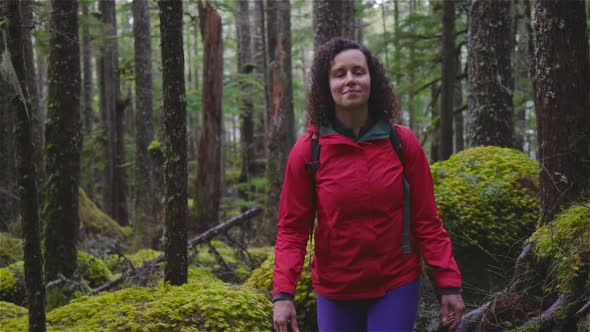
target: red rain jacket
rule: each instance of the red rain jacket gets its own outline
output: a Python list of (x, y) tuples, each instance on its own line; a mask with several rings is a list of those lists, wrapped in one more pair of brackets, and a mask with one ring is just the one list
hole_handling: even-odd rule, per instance
[[(315, 251), (312, 263), (312, 280), (315, 291), (326, 298), (338, 300), (364, 299), (383, 296), (387, 291), (415, 280), (422, 271), (420, 256), (434, 269), (434, 276), (440, 288), (461, 288), (461, 275), (453, 256), (450, 239), (439, 218), (434, 197), (432, 178), (427, 160), (419, 142), (409, 128), (397, 126), (398, 135), (403, 146), (404, 169), (389, 140), (389, 124), (380, 121), (356, 142), (328, 128), (322, 128), (319, 141), (322, 147), (320, 155), (321, 165), (316, 174), (316, 186), (318, 201), (318, 224), (315, 230)], [(314, 217), (314, 203), (311, 174), (304, 165), (311, 160), (312, 128), (300, 137), (289, 154), (280, 202), (273, 279), (273, 295), (282, 292), (294, 295), (303, 265), (309, 233)], [(411, 236), (412, 254), (402, 254), (403, 198), (402, 174), (404, 170), (411, 189)]]

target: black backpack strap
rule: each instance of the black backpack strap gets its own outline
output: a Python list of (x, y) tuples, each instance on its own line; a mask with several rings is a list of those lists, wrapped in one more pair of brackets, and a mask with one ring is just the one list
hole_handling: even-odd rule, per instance
[(410, 186), (405, 175), (405, 166), (403, 154), (403, 147), (399, 138), (396, 127), (395, 125), (390, 128), (390, 141), (393, 148), (401, 162), (404, 169), (402, 176), (404, 193), (403, 194), (403, 254), (411, 254), (410, 237), (410, 224), (411, 202), (411, 195)]
[[(313, 199), (315, 204), (314, 221), (311, 226), (309, 232), (309, 242), (313, 241), (313, 235), (314, 225), (317, 214), (317, 203), (316, 180), (316, 175), (317, 171), (321, 165), (319, 160), (320, 156), (321, 146), (319, 143), (319, 138), (318, 133), (314, 132), (312, 136), (312, 157), (310, 162), (305, 164), (306, 169), (311, 171), (311, 179), (313, 191)], [(312, 251), (310, 249), (309, 256), (310, 254), (309, 263), (309, 269), (311, 270)]]

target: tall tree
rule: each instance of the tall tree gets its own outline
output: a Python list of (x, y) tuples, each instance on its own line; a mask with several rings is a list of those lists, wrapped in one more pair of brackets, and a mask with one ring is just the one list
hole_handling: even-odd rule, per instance
[[(462, 111), (458, 112), (454, 111), (453, 120), (453, 124), (455, 143), (455, 153), (459, 152), (464, 150), (464, 119)], [(463, 94), (462, 79), (456, 79), (455, 81), (454, 94), (454, 104), (455, 110), (463, 106)], [(456, 65), (456, 73), (457, 77), (461, 77), (462, 70), (460, 57), (461, 51), (461, 46), (456, 51), (455, 55), (456, 59), (455, 61)]]
[(267, 208), (265, 214), (265, 223), (262, 235), (267, 241), (273, 241), (275, 237), (274, 223), (278, 214), (278, 205), (288, 154), (295, 140), (293, 105), (293, 94), (291, 56), (291, 37), (290, 4), (289, 0), (269, 1), (268, 31), (268, 40), (269, 62), (272, 74), (271, 87), (272, 95), (271, 112), (267, 116), (268, 130), (267, 134), (268, 154), (266, 169), (266, 175), (268, 183), (267, 202)]
[[(313, 0), (313, 16), (314, 38), (314, 49), (334, 37), (343, 37), (351, 39), (355, 38), (354, 28), (355, 22), (355, 5), (354, 0)], [(271, 7), (272, 1), (269, 5)]]
[(511, 1), (473, 0), (470, 5), (469, 14), (468, 37), (468, 109), (470, 113), (471, 122), (468, 128), (468, 137), (471, 146), (486, 145), (494, 145), (508, 147), (512, 147), (513, 117), (513, 85), (511, 61), (512, 43), (511, 14)]
[(252, 61), (251, 43), (248, 0), (240, 0), (239, 4), (238, 23), (237, 27), (238, 37), (238, 71), (243, 75), (241, 79), (242, 82), (241, 87), (242, 95), (240, 115), (241, 168), (240, 181), (245, 183), (250, 179), (254, 172), (254, 159), (255, 155), (254, 150), (254, 108), (251, 95), (252, 93), (252, 87), (245, 75), (250, 75), (253, 71), (255, 67)]
[[(266, 153), (265, 138), (267, 125), (266, 120), (266, 115), (269, 111), (270, 99), (270, 91), (268, 83), (267, 61), (266, 40), (265, 17), (264, 0), (254, 0), (254, 11), (253, 15), (254, 27), (254, 33), (252, 34), (253, 42), (253, 56), (256, 67), (256, 71), (257, 79), (264, 82), (264, 88), (265, 97), (263, 103), (257, 103), (256, 111), (255, 132), (255, 138), (256, 160), (264, 160)], [(256, 176), (262, 175), (264, 171), (264, 163), (257, 163), (256, 171)]]
[(222, 122), (223, 118), (222, 107), (223, 81), (223, 45), (221, 25), (221, 18), (209, 0), (204, 4), (199, 0), (199, 21), (204, 47), (202, 91), (203, 101), (203, 125), (199, 148), (197, 186), (197, 229), (202, 231), (217, 224), (221, 194), (222, 154)]
[[(92, 66), (92, 51), (89, 24), (82, 24), (82, 63), (83, 81), (82, 85), (83, 107), (83, 115), (84, 123), (83, 128), (84, 136), (84, 140), (93, 140), (92, 134), (94, 121), (92, 102), (93, 75)], [(83, 186), (87, 195), (92, 198), (94, 197), (94, 180), (96, 179), (95, 172), (97, 171), (94, 165), (92, 158), (88, 158), (83, 166), (84, 172), (82, 173), (87, 175), (87, 180), (83, 182)], [(88, 0), (81, 1), (82, 13), (87, 18), (89, 14), (89, 5)]]
[(442, 56), (441, 97), (440, 126), (440, 156), (441, 160), (447, 160), (453, 153), (453, 117), (456, 73), (457, 71), (455, 43), (455, 9), (454, 0), (443, 0), (442, 30)]
[(81, 131), (80, 122), (80, 85), (81, 81), (80, 64), (80, 52), (78, 38), (78, 2), (54, 0), (51, 2), (48, 74), (48, 109), (46, 129), (46, 159), (47, 177), (44, 213), (44, 250), (46, 261), (45, 270), (46, 280), (51, 281), (57, 279), (59, 273), (69, 278), (77, 268), (77, 253), (76, 246), (79, 228), (78, 199), (80, 168)]
[(187, 210), (187, 162), (186, 103), (184, 79), (183, 28), (183, 18), (182, 0), (160, 0), (158, 4), (160, 9), (160, 24), (164, 101), (163, 117), (165, 136), (165, 211), (164, 248), (166, 261), (165, 274), (165, 281), (173, 285), (180, 285), (187, 282), (187, 234), (186, 230)]
[(122, 135), (125, 104), (120, 101), (120, 77), (118, 65), (118, 50), (116, 16), (116, 4), (114, 0), (100, 0), (99, 5), (103, 22), (106, 28), (105, 36), (101, 49), (101, 59), (99, 65), (99, 76), (101, 117), (103, 128), (103, 141), (105, 145), (105, 160), (103, 188), (103, 202), (105, 211), (113, 217), (120, 225), (128, 225), (126, 202), (126, 178), (124, 165), (124, 144)]
[(24, 246), (24, 265), (26, 290), (29, 313), (29, 331), (45, 331), (45, 292), (43, 276), (43, 259), (41, 251), (41, 239), (36, 167), (33, 127), (33, 99), (30, 94), (31, 86), (35, 84), (34, 77), (34, 67), (29, 67), (32, 63), (31, 32), (30, 20), (25, 19), (30, 8), (26, 8), (29, 4), (15, 0), (8, 0), (2, 4), (2, 14), (7, 20), (7, 48), (10, 52), (10, 61), (13, 67), (16, 81), (11, 82), (12, 86), (9, 111), (13, 113), (14, 125), (14, 146), (17, 181), (17, 191), (20, 202), (20, 214), (22, 218)]
[[(14, 155), (13, 134), (13, 116), (12, 112), (4, 111), (0, 111), (0, 154), (3, 158), (0, 158), (0, 178), (3, 179), (0, 183), (0, 221), (0, 231), (4, 232), (8, 231), (10, 226), (16, 222), (18, 213), (16, 190), (16, 175)], [(10, 109), (10, 86), (6, 78), (0, 76), (0, 110), (6, 110)], [(5, 32), (0, 38), (0, 59), (5, 56), (4, 51), (6, 47), (3, 36)]]
[(590, 192), (590, 114), (590, 71), (587, 26), (583, 0), (568, 1), (555, 1), (539, 0), (536, 4), (535, 43), (535, 106), (537, 117), (539, 160), (541, 165), (540, 178), (541, 204), (544, 213), (545, 221), (550, 221), (555, 213), (564, 206), (580, 199), (580, 195)]
[(153, 171), (153, 162), (149, 155), (148, 148), (154, 137), (152, 118), (152, 80), (150, 20), (148, 4), (148, 0), (134, 0), (132, 5), (135, 60), (135, 113), (136, 135), (135, 184), (136, 191), (135, 200), (135, 222), (133, 223), (136, 236), (140, 243), (145, 247), (157, 248), (159, 244), (159, 232), (155, 232), (160, 222), (157, 218), (160, 214), (161, 204), (152, 187)]

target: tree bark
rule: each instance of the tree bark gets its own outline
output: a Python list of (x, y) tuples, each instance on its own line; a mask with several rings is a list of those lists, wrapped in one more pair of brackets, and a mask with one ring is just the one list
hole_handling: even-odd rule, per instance
[[(408, 124), (411, 130), (415, 133), (418, 138), (420, 138), (420, 131), (419, 124), (414, 113), (414, 102), (415, 94), (414, 89), (416, 80), (414, 71), (410, 70), (408, 78), (410, 89), (408, 97)], [(410, 59), (415, 59), (415, 48), (412, 42), (409, 47), (409, 51)], [(416, 12), (416, 0), (410, 0), (410, 15)], [(415, 33), (416, 29), (415, 24), (411, 21), (409, 27), (410, 33)]]
[(541, 203), (545, 222), (549, 221), (563, 206), (580, 199), (580, 195), (587, 194), (590, 189), (590, 132), (588, 128), (590, 124), (590, 76), (588, 40), (584, 1), (552, 1), (540, 0), (536, 3), (535, 44), (535, 108), (537, 116), (538, 140), (540, 168), (540, 181)]
[(438, 83), (431, 84), (431, 119), (432, 135), (430, 153), (430, 162), (433, 163), (437, 161), (441, 160), (441, 140), (440, 117), (440, 102), (439, 104), (440, 87)]
[[(0, 77), (0, 110), (4, 110), (0, 114), (0, 154), (3, 158), (0, 158), (0, 178), (3, 179), (0, 183), (0, 218), (0, 232), (6, 232), (16, 222), (18, 214), (18, 205), (16, 189), (16, 174), (14, 154), (13, 125), (13, 112), (5, 111), (10, 109), (10, 86), (7, 79)], [(0, 42), (0, 56), (1, 58), (6, 46), (3, 38)]]
[(355, 40), (356, 36), (355, 32), (356, 14), (355, 6), (356, 0), (340, 0), (342, 3), (342, 17), (341, 21), (342, 26), (341, 31), (341, 36), (348, 39)]
[[(88, 24), (84, 24), (82, 27), (82, 56), (83, 78), (82, 89), (83, 93), (83, 111), (84, 125), (83, 129), (84, 135), (84, 140), (93, 140), (93, 135), (92, 135), (94, 120), (92, 102), (93, 75), (92, 70), (92, 53), (90, 33)], [(81, 172), (87, 176), (87, 180), (82, 183), (85, 191), (90, 198), (94, 198), (94, 180), (97, 176), (93, 175), (98, 171), (94, 168), (93, 158), (88, 158), (84, 164), (85, 172)], [(81, 1), (82, 9), (82, 13), (85, 17), (89, 15), (88, 1), (86, 0)]]
[(248, 2), (247, 0), (240, 0), (239, 4), (238, 25), (237, 29), (238, 35), (238, 71), (243, 74), (242, 79), (246, 81), (241, 83), (242, 98), (241, 99), (242, 108), (240, 112), (240, 141), (241, 167), (240, 182), (248, 182), (251, 178), (254, 172), (254, 159), (255, 155), (254, 144), (254, 122), (253, 120), (254, 108), (251, 96), (253, 91), (251, 85), (245, 75), (251, 76), (255, 66), (252, 61), (251, 43)]
[(164, 252), (166, 260), (165, 275), (165, 281), (173, 285), (180, 285), (187, 282), (188, 265), (187, 258), (187, 233), (186, 229), (187, 211), (187, 151), (186, 128), (186, 110), (184, 76), (183, 30), (183, 16), (182, 1), (178, 0), (174, 1), (159, 0), (158, 4), (160, 9), (160, 24), (164, 99), (163, 118), (165, 130), (165, 205)]
[(276, 235), (275, 224), (278, 213), (278, 205), (288, 154), (295, 140), (294, 130), (293, 95), (291, 61), (291, 41), (290, 4), (288, 0), (269, 2), (268, 38), (269, 42), (269, 63), (272, 69), (272, 97), (271, 112), (266, 120), (269, 126), (267, 134), (268, 154), (266, 169), (266, 175), (268, 183), (267, 199), (264, 224), (261, 234), (265, 241), (273, 242)]
[(456, 61), (455, 38), (455, 7), (454, 0), (445, 0), (443, 3), (442, 28), (442, 72), (440, 126), (440, 133), (441, 137), (440, 146), (440, 154), (441, 160), (447, 160), (453, 153), (453, 118), (455, 86), (457, 67)]
[(512, 99), (514, 84), (511, 72), (511, 53), (512, 43), (511, 20), (511, 1), (473, 0), (470, 5), (469, 14), (468, 37), (468, 74), (469, 94), (468, 107), (471, 114), (471, 122), (468, 128), (468, 135), (470, 146), (493, 145), (507, 147), (512, 147), (513, 117), (513, 110)]
[[(464, 150), (464, 122), (463, 111), (454, 113), (454, 128), (455, 148), (454, 152), (457, 153)], [(463, 106), (462, 79), (456, 79), (454, 86), (454, 104), (455, 110)], [(461, 48), (456, 50), (455, 59), (457, 65), (456, 68), (457, 72), (456, 73), (457, 77), (461, 77), (461, 63), (459, 55), (461, 54)]]
[(255, 116), (257, 120), (255, 123), (255, 153), (256, 159), (255, 176), (260, 176), (264, 174), (265, 167), (264, 162), (266, 154), (266, 146), (265, 142), (267, 129), (266, 114), (269, 113), (270, 97), (270, 91), (268, 82), (267, 65), (267, 57), (264, 1), (262, 0), (254, 0), (254, 14), (253, 16), (255, 31), (253, 35), (254, 60), (256, 67), (257, 79), (264, 82), (264, 101), (261, 106), (255, 107)]
[(59, 273), (69, 278), (77, 268), (77, 252), (76, 248), (79, 226), (78, 199), (80, 168), (81, 128), (80, 121), (80, 85), (81, 81), (80, 64), (80, 51), (78, 39), (78, 2), (55, 0), (51, 1), (48, 73), (48, 120), (46, 126), (46, 142), (47, 178), (44, 213), (45, 231), (44, 243), (46, 263), (46, 280), (51, 281), (57, 279)]
[(45, 310), (45, 289), (43, 277), (43, 259), (41, 251), (41, 238), (36, 166), (35, 139), (33, 131), (35, 105), (33, 107), (34, 99), (30, 94), (31, 87), (34, 83), (34, 68), (30, 66), (32, 62), (31, 33), (31, 19), (26, 17), (31, 14), (29, 4), (15, 0), (8, 0), (2, 4), (1, 16), (7, 18), (7, 48), (10, 52), (10, 59), (16, 76), (11, 94), (9, 111), (13, 114), (15, 165), (16, 169), (17, 193), (20, 201), (19, 208), (23, 226), (25, 283), (29, 313), (29, 331), (46, 331)]
[(156, 218), (162, 209), (160, 197), (156, 196), (152, 185), (154, 162), (148, 153), (148, 147), (154, 138), (154, 133), (152, 121), (152, 86), (151, 43), (149, 7), (148, 0), (134, 0), (132, 5), (135, 59), (135, 115), (136, 131), (135, 188), (136, 188), (134, 233), (138, 241), (143, 247), (158, 248), (159, 244), (158, 232), (153, 231), (161, 227), (161, 221)]
[(210, 2), (205, 3), (199, 2), (199, 13), (200, 29), (204, 45), (203, 72), (203, 118), (202, 122), (203, 126), (199, 148), (197, 186), (197, 231), (203, 231), (218, 223), (218, 215), (221, 196), (222, 154), (221, 154), (223, 142), (222, 137), (222, 124), (223, 118), (222, 105), (223, 83), (223, 45), (221, 27), (221, 18)]
[[(348, 13), (347, 9), (349, 5), (350, 0), (313, 0), (313, 18), (314, 40), (314, 50), (317, 50), (320, 45), (335, 37), (343, 37), (344, 27), (345, 21), (342, 20)], [(276, 5), (269, 1), (269, 7)], [(271, 51), (269, 45), (269, 55), (272, 56)]]

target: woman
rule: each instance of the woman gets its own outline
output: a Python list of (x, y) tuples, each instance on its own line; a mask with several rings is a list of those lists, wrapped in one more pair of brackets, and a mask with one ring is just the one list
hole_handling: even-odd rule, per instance
[[(426, 157), (417, 139), (409, 129), (398, 125), (394, 127), (403, 147), (403, 166), (390, 141), (390, 131), (396, 120), (397, 109), (394, 95), (381, 63), (367, 49), (356, 42), (336, 37), (322, 45), (317, 52), (311, 68), (311, 84), (308, 94), (307, 116), (311, 126), (308, 132), (298, 139), (289, 156), (280, 204), (273, 279), (274, 326), (277, 331), (287, 331), (287, 323), (298, 331), (293, 298), (303, 265), (308, 237), (317, 210), (318, 223), (315, 232), (315, 253), (312, 263), (312, 279), (317, 298), (318, 327), (320, 331), (412, 331), (416, 319), (419, 300), (421, 257), (433, 268), (441, 298), (442, 323), (452, 331), (459, 325), (464, 306), (461, 296), (461, 276), (451, 252), (451, 242), (439, 219), (433, 193), (432, 179)], [(404, 175), (409, 183), (411, 194), (410, 206), (411, 252), (402, 251)], [(320, 162), (313, 182), (307, 166), (312, 158), (312, 142), (318, 135), (321, 147)]]

